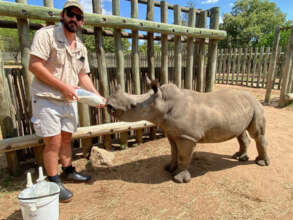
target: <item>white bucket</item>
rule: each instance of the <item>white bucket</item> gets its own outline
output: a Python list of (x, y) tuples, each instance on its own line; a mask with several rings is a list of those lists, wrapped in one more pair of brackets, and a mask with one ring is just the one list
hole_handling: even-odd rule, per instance
[(50, 194), (37, 197), (32, 194), (33, 190), (31, 188), (27, 188), (25, 189), (20, 193), (18, 198), (21, 206), (21, 210), (22, 214), (24, 220), (58, 220), (59, 216), (59, 197), (60, 189), (58, 185), (52, 182), (48, 182), (49, 186), (49, 193)]

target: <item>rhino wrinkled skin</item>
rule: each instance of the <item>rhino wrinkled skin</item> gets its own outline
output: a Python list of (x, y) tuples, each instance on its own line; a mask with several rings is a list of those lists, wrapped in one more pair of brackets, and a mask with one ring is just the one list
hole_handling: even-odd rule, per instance
[(164, 84), (159, 88), (155, 81), (149, 83), (152, 88), (147, 93), (140, 95), (134, 95), (122, 92), (118, 85), (115, 92), (108, 98), (106, 104), (108, 112), (114, 116), (117, 120), (132, 122), (142, 120), (147, 120), (157, 125), (163, 129), (171, 145), (171, 162), (164, 168), (172, 174), (174, 181), (181, 183), (190, 181), (191, 176), (188, 170), (191, 161), (193, 149), (197, 143), (216, 143), (226, 141), (236, 137), (240, 146), (239, 151), (234, 154), (233, 158), (243, 161), (248, 161), (247, 148), (250, 142), (246, 130), (255, 141), (258, 153), (258, 157), (255, 160), (257, 164), (262, 166), (269, 165), (269, 159), (266, 152), (265, 127), (265, 120), (263, 107), (252, 95), (246, 92), (228, 89), (207, 93), (200, 93), (190, 90), (180, 89), (173, 84)]

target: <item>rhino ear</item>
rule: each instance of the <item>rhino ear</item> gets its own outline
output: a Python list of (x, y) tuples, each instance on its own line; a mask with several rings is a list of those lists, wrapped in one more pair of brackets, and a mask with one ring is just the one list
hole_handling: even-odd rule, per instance
[(157, 91), (158, 93), (158, 82), (156, 80), (152, 80), (154, 81), (151, 81), (151, 87), (156, 95)]
[(146, 79), (147, 85), (151, 85), (151, 81), (149, 77), (148, 77), (146, 73), (145, 77), (146, 75)]

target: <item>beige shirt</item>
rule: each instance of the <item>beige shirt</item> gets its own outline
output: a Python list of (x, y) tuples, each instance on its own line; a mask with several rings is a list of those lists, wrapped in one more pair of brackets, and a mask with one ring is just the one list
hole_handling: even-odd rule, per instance
[[(90, 72), (86, 48), (78, 37), (76, 37), (76, 47), (74, 51), (70, 50), (68, 42), (64, 34), (63, 26), (50, 26), (39, 29), (35, 34), (31, 47), (30, 54), (38, 57), (46, 61), (45, 67), (57, 78), (69, 85), (73, 86), (77, 86), (79, 81), (78, 76), (79, 73), (88, 73)], [(33, 95), (51, 98), (64, 100), (60, 91), (57, 90), (42, 82), (35, 77), (34, 78), (32, 84), (31, 90)]]

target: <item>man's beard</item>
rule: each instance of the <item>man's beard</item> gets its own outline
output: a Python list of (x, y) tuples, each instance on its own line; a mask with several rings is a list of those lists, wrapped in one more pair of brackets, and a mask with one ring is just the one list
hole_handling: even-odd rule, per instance
[(67, 30), (72, 33), (76, 33), (79, 28), (77, 24), (75, 23), (77, 22), (72, 21), (66, 22), (63, 18), (63, 22), (62, 20), (64, 26), (66, 29)]

